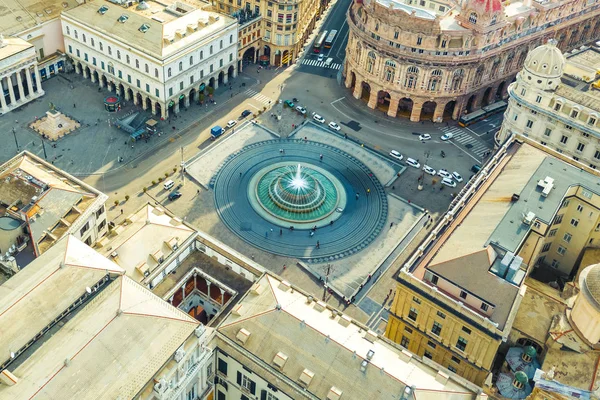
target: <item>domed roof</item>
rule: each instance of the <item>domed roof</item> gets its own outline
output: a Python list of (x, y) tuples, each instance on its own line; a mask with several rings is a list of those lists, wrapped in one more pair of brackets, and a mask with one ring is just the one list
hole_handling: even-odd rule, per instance
[(562, 76), (566, 60), (560, 50), (556, 47), (557, 41), (551, 38), (546, 44), (536, 48), (529, 53), (525, 61), (524, 68), (534, 75), (553, 78)]
[(144, 1), (142, 0), (142, 2), (141, 0), (136, 8), (138, 10), (148, 10), (150, 8), (148, 4)]
[(595, 264), (597, 265), (591, 266), (589, 271), (585, 277), (585, 281), (584, 283), (587, 290), (590, 296), (595, 300), (597, 304), (600, 304), (600, 264)]
[(500, 0), (475, 0), (474, 3), (479, 5), (478, 9), (479, 8), (485, 11), (486, 13), (493, 12), (501, 11), (502, 9), (502, 5)]

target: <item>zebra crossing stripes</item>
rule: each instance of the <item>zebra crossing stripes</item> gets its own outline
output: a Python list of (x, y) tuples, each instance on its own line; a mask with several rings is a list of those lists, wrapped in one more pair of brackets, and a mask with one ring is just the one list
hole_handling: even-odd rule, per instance
[(337, 63), (332, 63), (328, 66), (325, 65), (325, 61), (319, 61), (316, 59), (303, 59), (302, 62), (303, 65), (307, 65), (312, 66), (326, 68), (338, 70), (341, 66), (341, 64)]
[(484, 156), (490, 149), (487, 145), (481, 142), (473, 137), (465, 130), (458, 127), (441, 127), (440, 130), (444, 133), (451, 133), (453, 136), (451, 140), (464, 146), (474, 154), (480, 157), (484, 157)]
[(248, 97), (249, 97), (255, 100), (268, 106), (269, 105), (274, 101), (270, 98), (259, 93), (254, 90), (250, 89), (249, 89), (244, 92)]

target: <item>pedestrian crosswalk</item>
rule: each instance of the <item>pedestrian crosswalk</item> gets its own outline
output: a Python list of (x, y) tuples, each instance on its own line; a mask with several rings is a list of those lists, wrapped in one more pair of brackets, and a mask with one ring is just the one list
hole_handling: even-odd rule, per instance
[(472, 153), (480, 157), (481, 158), (485, 157), (488, 152), (492, 150), (484, 143), (473, 137), (467, 130), (457, 127), (438, 127), (444, 134), (450, 133), (454, 136), (450, 140), (463, 146)]
[(273, 101), (272, 99), (255, 91), (256, 90), (249, 89), (245, 91), (245, 94), (249, 97), (254, 99), (261, 103), (265, 104), (267, 106), (271, 105)]
[(306, 59), (306, 58), (302, 60), (302, 64), (312, 66), (326, 68), (338, 70), (341, 66), (341, 64), (337, 63), (332, 63), (327, 66), (325, 65), (325, 61), (319, 61), (316, 59)]

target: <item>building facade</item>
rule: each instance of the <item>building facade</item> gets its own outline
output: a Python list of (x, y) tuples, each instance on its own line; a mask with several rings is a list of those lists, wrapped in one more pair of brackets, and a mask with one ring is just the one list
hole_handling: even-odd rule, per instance
[(528, 52), (549, 38), (557, 38), (560, 49), (569, 50), (600, 37), (599, 5), (593, 2), (558, 1), (522, 1), (502, 3), (498, 0), (465, 0), (457, 3), (425, 0), (366, 0), (353, 2), (348, 13), (349, 34), (344, 71), (346, 87), (351, 89), (355, 98), (362, 98), (370, 108), (377, 108), (391, 116), (409, 117), (411, 121), (457, 119), (462, 115), (506, 97), (508, 86), (522, 66)]
[(6, 38), (0, 37), (0, 87), (2, 91), (0, 98), (0, 112), (4, 114), (29, 102), (43, 95), (44, 92), (41, 86), (41, 82), (35, 50), (33, 45), (19, 38)]
[(97, 83), (101, 87), (107, 87), (122, 97), (163, 118), (178, 112), (181, 107), (187, 107), (193, 101), (201, 101), (212, 94), (212, 90), (236, 76), (238, 32), (238, 23), (232, 18), (203, 10), (191, 4), (175, 2), (166, 5), (150, 1), (138, 3), (125, 8), (106, 1), (84, 4), (61, 15), (66, 51), (73, 60), (77, 72)]
[[(213, 6), (216, 11), (234, 16), (240, 20), (247, 33), (240, 35), (240, 72), (243, 67), (242, 60), (248, 63), (259, 63), (279, 66), (292, 64), (297, 57), (308, 37), (314, 28), (317, 19), (321, 14), (328, 2), (324, 0), (305, 0), (283, 1), (260, 0), (252, 3), (246, 0), (213, 0)], [(253, 23), (249, 22), (256, 19)]]
[(600, 62), (600, 51), (595, 48), (585, 48), (574, 51), (565, 58), (553, 40), (532, 51), (526, 60), (523, 70), (518, 74), (515, 82), (509, 86), (509, 104), (501, 130), (497, 134), (496, 141), (499, 145), (514, 134), (519, 138), (527, 138), (549, 148), (549, 150), (571, 158), (586, 167), (596, 169), (600, 167), (600, 91), (594, 87)]

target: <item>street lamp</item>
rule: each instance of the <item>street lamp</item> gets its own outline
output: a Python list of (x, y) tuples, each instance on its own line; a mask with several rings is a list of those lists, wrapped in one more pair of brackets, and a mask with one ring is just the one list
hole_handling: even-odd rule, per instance
[[(421, 175), (419, 178), (418, 190), (421, 191), (423, 188), (424, 175), (425, 175), (424, 169), (421, 170)], [(427, 165), (428, 160), (430, 153), (429, 151), (424, 151), (425, 159), (424, 165)]]

